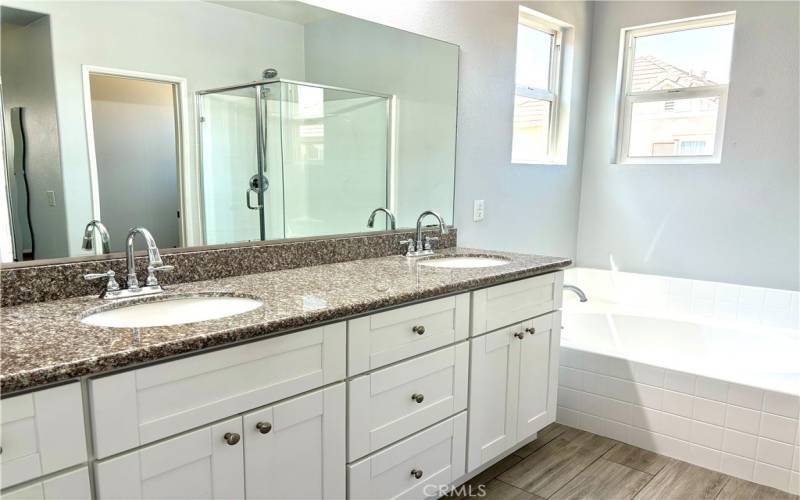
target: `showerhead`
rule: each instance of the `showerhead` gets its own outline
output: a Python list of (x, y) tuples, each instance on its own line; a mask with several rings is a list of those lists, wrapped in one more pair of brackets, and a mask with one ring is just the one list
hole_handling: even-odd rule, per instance
[(268, 68), (263, 71), (262, 74), (263, 79), (273, 79), (277, 77), (278, 76), (278, 72), (276, 69), (272, 68)]

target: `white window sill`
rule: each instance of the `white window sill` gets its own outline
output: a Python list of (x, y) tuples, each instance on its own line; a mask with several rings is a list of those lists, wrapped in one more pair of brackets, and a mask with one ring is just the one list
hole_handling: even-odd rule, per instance
[(554, 161), (541, 160), (539, 161), (512, 161), (511, 164), (513, 166), (521, 166), (525, 167), (534, 166), (567, 166), (567, 163), (564, 161), (552, 160)]
[(721, 165), (721, 160), (717, 158), (703, 159), (692, 158), (694, 159), (678, 160), (671, 159), (669, 160), (631, 160), (631, 159), (615, 162), (614, 165), (623, 166), (659, 166), (682, 165)]

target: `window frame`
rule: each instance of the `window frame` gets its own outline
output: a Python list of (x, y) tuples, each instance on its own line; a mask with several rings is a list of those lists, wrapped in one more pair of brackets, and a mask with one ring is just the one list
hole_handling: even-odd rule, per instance
[[(523, 25), (553, 36), (553, 42), (551, 46), (548, 80), (548, 89), (542, 89), (519, 84), (516, 79), (518, 69), (515, 64), (514, 97), (522, 97), (550, 102), (549, 113), (549, 122), (547, 142), (547, 152), (544, 158), (514, 158), (512, 144), (512, 164), (527, 165), (562, 163), (558, 156), (559, 140), (558, 134), (559, 126), (559, 115), (562, 73), (563, 45), (565, 26), (550, 20), (547, 16), (520, 5), (517, 23), (517, 30)], [(512, 143), (514, 133), (512, 129)]]
[[(641, 37), (732, 24), (735, 32), (736, 12), (725, 12), (700, 17), (671, 21), (649, 25), (624, 29), (622, 36), (623, 45), (620, 56), (621, 60), (621, 85), (618, 91), (618, 122), (616, 144), (615, 164), (717, 164), (721, 162), (721, 157), (730, 78), (728, 84), (649, 91), (631, 91), (636, 37)], [(709, 155), (637, 156), (629, 156), (633, 104), (657, 101), (676, 101), (704, 97), (720, 97), (714, 139), (714, 152)], [(734, 51), (731, 43), (731, 53)]]

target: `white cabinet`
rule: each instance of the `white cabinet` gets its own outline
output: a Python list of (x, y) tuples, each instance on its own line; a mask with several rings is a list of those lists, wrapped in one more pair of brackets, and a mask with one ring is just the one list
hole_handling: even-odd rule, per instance
[(353, 499), (419, 499), (442, 496), (448, 485), (465, 474), (466, 416), (463, 412), (362, 460), (348, 466), (349, 497)]
[(244, 416), (244, 444), (246, 495), (247, 499), (340, 499), (345, 497), (345, 445), (345, 428), (346, 408), (345, 384), (341, 383), (331, 387), (295, 398), (264, 409), (249, 413)]
[(416, 355), (466, 339), (468, 335), (470, 298), (468, 293), (453, 296), (395, 309), (355, 319), (348, 322), (348, 376), (356, 375)]
[(420, 356), (351, 380), (349, 384), (349, 460), (353, 461), (435, 423), (466, 409), (467, 399), (469, 356), (469, 346), (467, 342), (462, 343)]
[(202, 428), (145, 448), (95, 464), (97, 495), (99, 499), (191, 499), (195, 500), (210, 499), (244, 499), (244, 473), (242, 431), (242, 417), (235, 417), (217, 424)]
[(88, 471), (87, 467), (83, 467), (76, 470), (54, 476), (48, 479), (30, 484), (26, 486), (4, 492), (2, 496), (3, 500), (90, 500), (91, 494)]
[(555, 420), (558, 359), (560, 332), (560, 311), (545, 315), (471, 339), (472, 349), (470, 391), (470, 415), (468, 457), (468, 470), (472, 470), (493, 459)]
[(563, 271), (560, 271), (491, 287), (475, 291), (472, 296), (472, 335), (475, 336), (526, 320), (533, 317), (548, 313), (561, 307), (563, 280)]
[(8, 398), (2, 400), (2, 421), (0, 444), (2, 451), (0, 455), (3, 488), (85, 462), (87, 458), (83, 407), (80, 384), (72, 383)]
[(226, 417), (271, 403), (345, 378), (346, 323), (336, 323), (299, 332), (129, 371), (115, 375), (90, 380), (90, 390), (95, 451), (97, 457), (102, 458), (188, 430)]

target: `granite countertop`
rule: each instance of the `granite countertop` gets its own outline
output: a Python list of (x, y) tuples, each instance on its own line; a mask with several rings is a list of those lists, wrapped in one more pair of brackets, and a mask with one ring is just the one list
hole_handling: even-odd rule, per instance
[[(247, 313), (208, 321), (170, 326), (138, 328), (114, 328), (86, 325), (79, 320), (87, 311), (110, 303), (90, 296), (0, 308), (1, 347), (0, 352), (0, 392), (7, 393), (21, 391), (86, 375), (98, 374), (242, 340), (260, 337), (312, 325), (317, 322), (341, 319), (383, 308), (453, 293), (465, 291), (561, 269), (571, 264), (571, 259), (454, 248), (438, 251), (437, 256), (462, 255), (489, 255), (509, 258), (509, 264), (494, 267), (465, 269), (436, 268), (417, 265), (421, 261), (398, 256), (359, 260), (219, 279), (171, 285), (162, 297), (187, 294), (234, 294), (261, 299), (265, 305)], [(137, 302), (144, 299), (122, 299)]]

